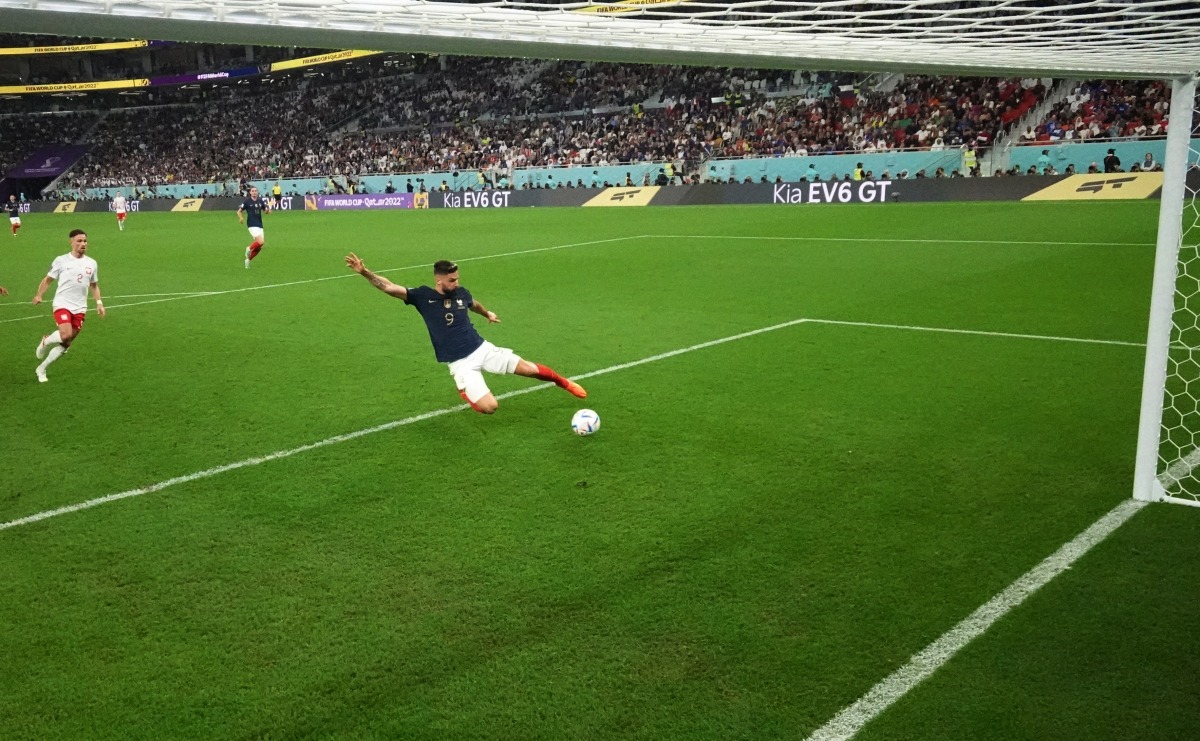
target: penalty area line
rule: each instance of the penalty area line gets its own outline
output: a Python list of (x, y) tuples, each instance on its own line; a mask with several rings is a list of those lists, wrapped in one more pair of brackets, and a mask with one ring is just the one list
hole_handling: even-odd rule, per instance
[(1068, 569), (1080, 558), (1105, 539), (1149, 503), (1128, 498), (1119, 504), (1053, 554), (1031, 569), (928, 646), (913, 656), (901, 667), (877, 684), (858, 700), (844, 709), (808, 737), (806, 741), (848, 741), (879, 715), (945, 664), (958, 652), (1043, 586)]
[[(26, 525), (121, 500), (158, 492), (171, 487), (213, 477), (228, 472), (290, 457), (314, 450), (468, 409), (468, 404), (459, 404), (332, 437), (297, 447), (239, 461), (172, 478), (147, 486), (116, 493), (45, 511), (0, 524), (0, 530)], [(576, 380), (590, 378), (654, 362), (679, 355), (786, 328), (807, 322), (806, 318), (786, 322), (717, 339), (574, 376)], [(551, 384), (541, 384), (497, 395), (497, 399), (504, 399), (555, 387)]]
[(816, 324), (868, 328), (890, 329), (937, 333), (1018, 339), (1027, 339), (1059, 342), (1137, 347), (1145, 348), (1145, 343), (1117, 340), (1112, 340), (1036, 334), (934, 327), (854, 321), (808, 318), (809, 323)]
[(1077, 242), (1054, 240), (1028, 241), (1012, 240), (970, 240), (966, 239), (869, 237), (865, 238), (851, 237), (726, 235), (690, 235), (657, 234), (644, 236), (647, 238), (672, 239), (706, 239), (729, 240), (825, 242), (885, 244), (962, 245), (1004, 245), (1027, 246), (1066, 246), (1147, 247), (1154, 247), (1155, 243), (1098, 242)]

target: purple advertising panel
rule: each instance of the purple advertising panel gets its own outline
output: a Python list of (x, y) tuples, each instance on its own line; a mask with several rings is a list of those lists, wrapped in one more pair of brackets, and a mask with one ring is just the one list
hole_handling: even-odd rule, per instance
[(316, 206), (318, 210), (375, 209), (408, 208), (414, 208), (414, 193), (396, 193), (394, 194), (366, 194), (322, 195), (316, 196)]
[(20, 165), (6, 174), (8, 178), (33, 178), (58, 177), (82, 157), (90, 148), (86, 146), (74, 145), (59, 145), (61, 146), (46, 147), (36, 152)]
[(186, 84), (200, 82), (209, 82), (249, 76), (255, 76), (261, 74), (262, 68), (255, 66), (216, 72), (183, 74), (152, 77), (149, 82), (151, 86)]

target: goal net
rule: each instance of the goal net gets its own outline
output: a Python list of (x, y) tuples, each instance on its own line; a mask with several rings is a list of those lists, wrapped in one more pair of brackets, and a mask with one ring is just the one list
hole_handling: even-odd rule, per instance
[(728, 3), (705, 0), (469, 0), (433, 2), (422, 0), (0, 0), (8, 30), (70, 35), (85, 26), (90, 35), (150, 35), (154, 38), (523, 57), (678, 63), (836, 71), (939, 72), (979, 76), (988, 74), (1165, 78), (1200, 70), (1200, 6), (1179, 0), (993, 0), (988, 2), (931, 0), (734, 0)]

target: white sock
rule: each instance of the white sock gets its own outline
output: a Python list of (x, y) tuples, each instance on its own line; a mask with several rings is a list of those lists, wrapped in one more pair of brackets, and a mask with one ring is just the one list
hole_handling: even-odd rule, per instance
[(46, 336), (43, 342), (45, 346), (49, 347), (53, 345), (57, 345), (61, 343), (60, 331), (56, 330), (55, 331)]
[(50, 349), (46, 357), (37, 369), (39, 373), (45, 373), (48, 366), (59, 358), (66, 350), (65, 348), (60, 345), (56, 345)]

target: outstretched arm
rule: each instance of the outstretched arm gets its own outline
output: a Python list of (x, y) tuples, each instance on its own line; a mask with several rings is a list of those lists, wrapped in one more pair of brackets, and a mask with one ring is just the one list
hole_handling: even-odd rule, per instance
[(471, 307), (470, 307), (472, 311), (486, 318), (489, 323), (499, 323), (500, 321), (496, 314), (488, 310), (478, 301), (474, 300)]
[(43, 295), (51, 283), (54, 279), (48, 275), (43, 278), (38, 287), (32, 300), (32, 304), (36, 305), (41, 303)]
[(366, 279), (377, 288), (387, 294), (403, 300), (407, 299), (407, 288), (393, 283), (389, 280), (370, 271), (356, 254), (351, 253), (345, 257), (346, 265)]

